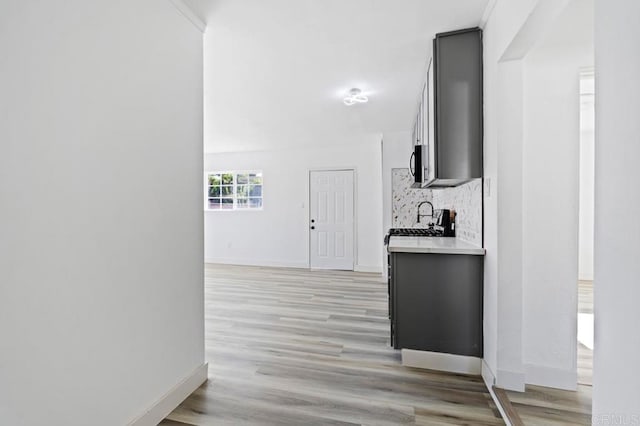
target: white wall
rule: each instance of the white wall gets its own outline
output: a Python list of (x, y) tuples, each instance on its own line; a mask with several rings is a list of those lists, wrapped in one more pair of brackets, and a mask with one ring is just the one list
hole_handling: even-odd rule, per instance
[[(509, 389), (523, 390), (525, 382), (572, 389), (575, 385), (575, 344), (577, 265), (579, 95), (577, 88), (579, 67), (588, 65), (581, 50), (576, 54), (574, 45), (582, 43), (591, 26), (582, 14), (589, 11), (589, 1), (564, 1), (532, 0), (517, 2), (496, 0), (484, 25), (485, 123), (485, 244), (487, 251), (485, 262), (485, 362), (483, 374), (487, 380)], [(563, 45), (555, 52), (559, 39)], [(550, 38), (545, 46), (544, 37)]]
[(166, 1), (140, 0), (134, 2), (104, 1), (27, 2), (3, 1), (0, 14), (0, 237), (0, 425), (123, 425), (132, 420), (203, 363), (202, 166), (202, 35)]
[(580, 69), (593, 65), (593, 45), (561, 45), (554, 37), (548, 38), (528, 53), (524, 61), (524, 73), (523, 206), (523, 356), (527, 383), (573, 389), (577, 382), (577, 354), (576, 349), (578, 260), (580, 132)]
[(593, 280), (594, 234), (594, 164), (595, 120), (595, 99), (594, 94), (595, 84), (592, 72), (589, 72), (581, 78), (580, 125), (580, 182), (579, 217), (579, 280)]
[[(506, 252), (518, 257), (518, 252), (509, 249), (518, 246), (519, 236), (510, 232), (517, 223), (522, 208), (519, 189), (513, 189), (520, 178), (510, 173), (507, 168), (512, 166), (516, 171), (522, 160), (519, 148), (513, 146), (521, 136), (521, 112), (517, 103), (512, 105), (510, 99), (517, 99), (523, 93), (519, 66), (502, 62), (502, 57), (536, 4), (537, 0), (515, 2), (507, 0), (496, 0), (490, 4), (483, 29), (484, 59), (484, 174), (485, 178), (484, 203), (484, 244), (486, 251), (484, 270), (484, 351), (483, 377), (492, 385), (496, 382), (501, 387), (520, 390), (525, 386), (521, 355), (521, 273), (517, 262), (512, 264), (502, 259)], [(504, 247), (504, 240), (508, 236), (511, 246)], [(515, 268), (507, 272), (498, 269), (511, 266)], [(502, 248), (499, 242), (500, 234), (503, 239)]]
[(640, 287), (638, 283), (640, 267), (637, 237), (640, 233), (640, 194), (635, 186), (640, 180), (640, 169), (637, 165), (640, 154), (640, 80), (637, 72), (640, 67), (640, 52), (636, 46), (640, 36), (640, 28), (633, 17), (640, 16), (640, 3), (635, 0), (596, 0), (595, 27), (596, 62), (595, 67), (596, 94), (595, 261), (595, 333), (593, 418), (594, 424), (640, 424), (640, 387), (638, 387), (640, 342), (637, 326), (640, 322)]
[(498, 83), (496, 88), (498, 96), (498, 113), (502, 120), (499, 124), (498, 133), (499, 146), (498, 155), (498, 179), (496, 187), (498, 192), (498, 270), (499, 282), (498, 305), (498, 328), (499, 344), (497, 350), (498, 369), (496, 373), (498, 386), (510, 389), (521, 390), (524, 383), (524, 369), (522, 357), (523, 299), (523, 166), (524, 159), (522, 141), (524, 130), (523, 104), (524, 96), (523, 84), (524, 76), (522, 61), (514, 60), (500, 63), (498, 67)]
[(357, 220), (355, 269), (368, 272), (382, 272), (382, 202), (381, 147), (379, 134), (341, 141), (336, 145), (320, 144), (314, 149), (299, 148), (283, 150), (209, 154), (205, 155), (205, 169), (209, 171), (224, 170), (262, 170), (264, 183), (263, 194), (264, 208), (259, 211), (210, 211), (205, 213), (205, 260), (209, 262), (292, 267), (309, 267), (309, 249), (308, 172), (313, 169), (356, 168), (356, 212)]

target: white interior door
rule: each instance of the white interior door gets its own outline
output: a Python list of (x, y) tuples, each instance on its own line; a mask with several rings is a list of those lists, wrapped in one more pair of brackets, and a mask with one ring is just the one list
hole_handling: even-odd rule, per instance
[(354, 174), (353, 170), (340, 170), (338, 171), (311, 171), (310, 176), (310, 267), (321, 269), (353, 270), (354, 264)]

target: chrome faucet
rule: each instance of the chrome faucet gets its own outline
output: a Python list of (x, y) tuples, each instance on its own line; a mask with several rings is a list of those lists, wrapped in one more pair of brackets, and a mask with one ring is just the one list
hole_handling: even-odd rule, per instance
[[(429, 216), (433, 218), (434, 214), (434, 208), (432, 203), (428, 201), (423, 201), (418, 204), (417, 211), (417, 223), (420, 223), (420, 218), (423, 216)], [(420, 209), (423, 204), (427, 203), (431, 208), (431, 214), (425, 214), (421, 215), (420, 213)]]

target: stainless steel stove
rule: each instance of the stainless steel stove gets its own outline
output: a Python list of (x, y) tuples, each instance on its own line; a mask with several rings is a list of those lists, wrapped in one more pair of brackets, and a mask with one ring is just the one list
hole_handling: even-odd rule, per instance
[(434, 228), (433, 226), (428, 228), (391, 228), (385, 236), (384, 240), (384, 244), (387, 245), (391, 236), (400, 236), (423, 237), (441, 237), (445, 236), (444, 231), (441, 227)]
[(430, 228), (392, 228), (388, 231), (390, 236), (413, 236), (436, 237), (444, 235), (444, 231), (440, 229)]

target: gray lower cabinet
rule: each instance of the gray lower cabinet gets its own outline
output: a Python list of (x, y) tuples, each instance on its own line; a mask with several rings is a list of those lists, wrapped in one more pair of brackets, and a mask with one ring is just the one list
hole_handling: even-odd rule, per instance
[(428, 254), (395, 252), (390, 254), (389, 288), (390, 292), (391, 337), (393, 347), (397, 349), (403, 348), (479, 357), (483, 356), (483, 334), (482, 330), (483, 306), (483, 256), (454, 254)]

